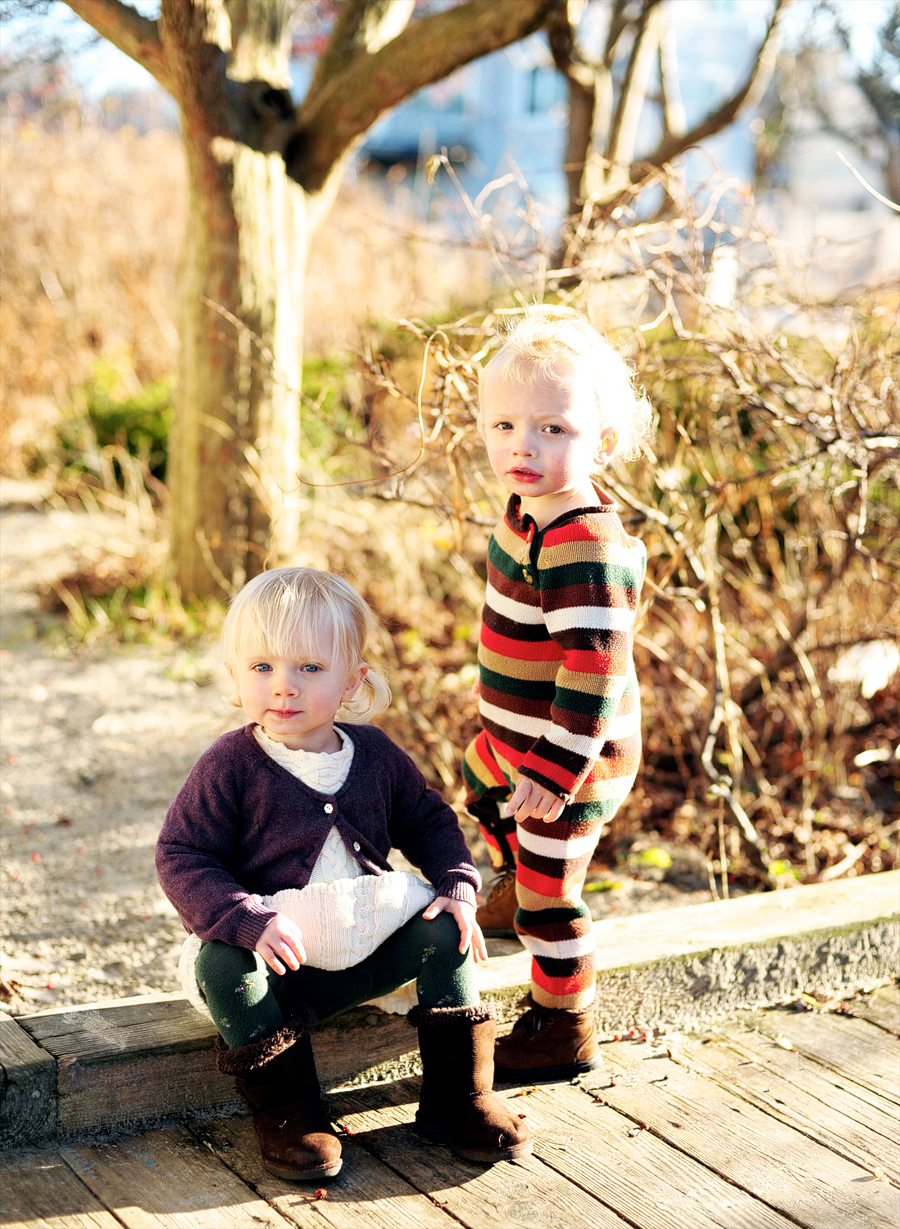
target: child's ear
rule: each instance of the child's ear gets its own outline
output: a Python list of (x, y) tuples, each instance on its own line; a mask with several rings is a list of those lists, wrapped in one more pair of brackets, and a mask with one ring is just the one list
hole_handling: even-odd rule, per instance
[(343, 692), (343, 698), (348, 699), (352, 697), (363, 681), (368, 672), (368, 666), (362, 662), (349, 676)]
[(606, 427), (601, 434), (596, 457), (597, 463), (606, 464), (614, 452), (618, 442), (618, 434), (614, 427)]
[(225, 663), (226, 670), (232, 685), (233, 693), (229, 701), (232, 706), (238, 708), (243, 707), (238, 686), (235, 675), (235, 671), (230, 663)]

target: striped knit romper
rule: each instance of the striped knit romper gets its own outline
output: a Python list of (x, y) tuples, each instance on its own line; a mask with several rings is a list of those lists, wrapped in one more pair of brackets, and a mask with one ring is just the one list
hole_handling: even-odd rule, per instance
[[(568, 512), (539, 531), (530, 515), (520, 515), (518, 497), (513, 495), (489, 543), (487, 584), (478, 658), (482, 731), (466, 749), (463, 768), (469, 810), (479, 818), (494, 861), (502, 862), (504, 844), (516, 862), (516, 931), (532, 958), (532, 996), (540, 1006), (577, 1010), (589, 1005), (595, 993), (594, 940), (590, 914), (580, 894), (598, 837), (634, 784), (641, 751), (639, 694), (632, 653), (633, 626), (646, 566), (646, 548), (625, 532), (613, 500), (597, 488), (598, 505)], [(532, 817), (520, 824), (499, 816), (496, 801), (509, 796), (520, 773), (531, 778), (567, 801), (561, 818), (549, 824)]]

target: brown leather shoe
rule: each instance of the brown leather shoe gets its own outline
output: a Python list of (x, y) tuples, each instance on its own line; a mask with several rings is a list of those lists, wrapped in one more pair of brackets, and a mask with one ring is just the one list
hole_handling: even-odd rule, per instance
[(291, 1181), (321, 1181), (335, 1176), (342, 1166), (341, 1145), (322, 1101), (309, 1035), (288, 1025), (272, 1036), (247, 1046), (230, 1049), (219, 1040), (217, 1059), (219, 1070), (232, 1074), (239, 1089), (250, 1104), (263, 1165), (268, 1172)]
[(514, 922), (517, 907), (516, 892), (516, 867), (505, 867), (494, 881), (487, 897), (476, 913), (476, 920), (485, 937), (516, 937)]
[(593, 1005), (578, 1012), (541, 1007), (528, 995), (524, 1002), (530, 1007), (516, 1022), (511, 1033), (497, 1042), (495, 1049), (495, 1078), (498, 1082), (535, 1083), (562, 1080), (593, 1069), (601, 1063)]

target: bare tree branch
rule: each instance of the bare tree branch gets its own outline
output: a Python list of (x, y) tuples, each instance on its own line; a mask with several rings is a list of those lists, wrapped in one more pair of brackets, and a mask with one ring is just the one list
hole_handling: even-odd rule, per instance
[(398, 35), (408, 24), (415, 6), (415, 0), (345, 0), (340, 7), (328, 44), (318, 59), (307, 97), (315, 98), (332, 78), (347, 68), (350, 61), (360, 55), (375, 52)]
[(112, 44), (127, 55), (152, 75), (162, 87), (171, 92), (173, 83), (160, 38), (158, 23), (154, 20), (146, 18), (121, 0), (65, 0), (72, 11)]
[(554, 6), (553, 0), (469, 0), (461, 5), (417, 20), (378, 52), (354, 57), (344, 70), (331, 77), (314, 96), (309, 96), (300, 109), (297, 132), (284, 153), (289, 173), (310, 192), (321, 189), (341, 157), (382, 113), (420, 88), (442, 78), (471, 61), (511, 43), (541, 28)]
[(678, 135), (673, 133), (664, 138), (654, 151), (641, 160), (641, 165), (659, 166), (670, 162), (688, 148), (717, 133), (734, 121), (741, 109), (757, 100), (765, 89), (773, 69), (780, 41), (780, 21), (791, 0), (776, 0), (772, 17), (754, 62), (744, 82), (732, 96), (688, 132)]

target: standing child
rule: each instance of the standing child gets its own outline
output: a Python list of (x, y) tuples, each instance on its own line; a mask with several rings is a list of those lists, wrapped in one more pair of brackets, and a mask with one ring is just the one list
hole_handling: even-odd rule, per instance
[[(223, 657), (239, 700), (252, 722), (219, 738), (200, 758), (168, 812), (156, 849), (160, 884), (191, 934), (186, 944), (188, 982), (217, 1025), (219, 1070), (233, 1074), (251, 1106), (264, 1166), (283, 1179), (320, 1181), (340, 1171), (342, 1150), (321, 1098), (309, 1035), (312, 1025), (415, 978), (419, 1003), (409, 1015), (417, 1028), (424, 1072), (416, 1127), (468, 1159), (486, 1163), (524, 1155), (532, 1150), (526, 1125), (492, 1092), (494, 1020), (479, 1000), (473, 962), (487, 958), (474, 914), (478, 878), (452, 810), (430, 789), (410, 758), (376, 727), (358, 723), (386, 708), (391, 693), (363, 660), (374, 617), (354, 589), (336, 576), (304, 568), (285, 568), (258, 575), (233, 600), (223, 627)], [(433, 888), (411, 873), (391, 871), (387, 856), (393, 845), (424, 871)]]
[(494, 1051), (496, 1079), (530, 1082), (565, 1078), (594, 1067), (599, 1060), (594, 1013), (595, 975), (593, 921), (580, 893), (598, 837), (633, 785), (641, 752), (639, 696), (632, 655), (633, 626), (646, 565), (645, 547), (625, 532), (614, 501), (591, 477), (614, 457), (634, 454), (650, 417), (648, 404), (635, 391), (631, 369), (585, 320), (571, 313), (535, 308), (523, 317), (485, 369), (480, 388), (480, 423), (492, 469), (510, 493), (506, 510), (489, 543), (487, 584), (479, 650), (479, 708), (483, 728), (464, 754), (468, 809), (479, 819), (500, 878), (477, 918), (487, 934), (516, 932), (533, 959), (528, 1009)]

